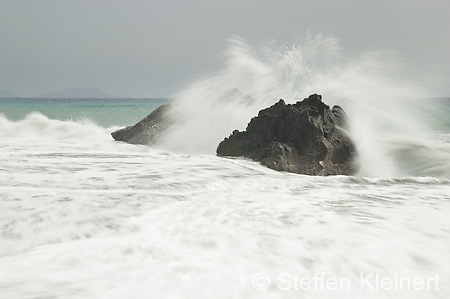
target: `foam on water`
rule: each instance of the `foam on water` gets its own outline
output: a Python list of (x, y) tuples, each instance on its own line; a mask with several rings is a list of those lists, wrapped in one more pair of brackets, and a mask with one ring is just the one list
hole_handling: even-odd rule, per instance
[[(66, 139), (62, 145), (48, 140), (35, 140), (33, 145), (1, 142), (1, 186), (0, 190), (1, 218), (0, 276), (1, 298), (145, 298), (156, 296), (160, 298), (297, 298), (327, 298), (339, 296), (350, 298), (446, 298), (450, 293), (447, 283), (450, 275), (446, 262), (450, 257), (447, 245), (450, 241), (450, 233), (447, 228), (450, 200), (448, 196), (449, 180), (436, 178), (406, 178), (392, 179), (345, 177), (311, 177), (273, 171), (251, 161), (219, 158), (211, 155), (186, 155), (103, 140), (87, 143)], [(372, 271), (391, 278), (397, 274), (408, 278), (440, 276), (440, 292), (434, 289), (424, 292), (400, 292), (360, 290), (359, 274), (369, 275)], [(329, 277), (348, 277), (351, 283), (350, 289), (338, 292), (325, 289), (313, 291), (281, 290), (277, 286), (279, 273), (309, 277), (323, 272)], [(265, 291), (258, 291), (252, 285), (252, 276), (260, 272), (267, 273), (273, 284)]]
[(67, 140), (78, 140), (81, 142), (86, 142), (98, 140), (106, 141), (111, 139), (105, 134), (110, 128), (105, 129), (88, 120), (83, 120), (79, 122), (71, 121), (65, 121), (50, 119), (46, 116), (38, 112), (34, 112), (27, 115), (24, 119), (17, 121), (11, 121), (0, 113), (0, 126), (2, 129), (0, 132), (0, 138), (10, 140), (17, 140), (22, 141), (27, 139), (31, 142), (41, 141), (44, 140), (57, 142)]
[[(105, 128), (88, 121), (61, 121), (34, 112), (15, 122), (0, 114), (0, 298), (366, 298), (450, 298), (450, 247), (449, 214), (450, 209), (449, 148), (449, 131), (430, 132), (409, 107), (412, 88), (387, 76), (385, 55), (366, 55), (350, 58), (340, 54), (339, 44), (335, 39), (311, 36), (293, 47), (264, 46), (261, 50), (250, 47), (240, 37), (232, 39), (224, 69), (196, 83), (178, 94), (179, 104), (174, 112), (182, 125), (169, 132), (159, 149), (114, 142), (109, 133), (119, 127)], [(362, 173), (357, 176), (314, 177), (273, 171), (250, 160), (218, 158), (214, 155), (215, 145), (235, 129), (243, 129), (252, 116), (281, 97), (292, 102), (315, 92), (323, 94), (325, 103), (342, 105), (352, 121), (351, 130), (361, 154)], [(403, 291), (361, 288), (361, 276), (373, 273), (392, 279), (399, 277), (410, 279), (439, 276), (438, 289)], [(348, 278), (350, 285), (339, 291), (327, 289), (299, 290), (292, 287), (287, 290), (280, 289), (280, 273), (311, 279), (318, 273), (325, 273), (327, 277)], [(256, 273), (265, 273), (271, 281), (265, 291), (256, 290), (253, 279)]]

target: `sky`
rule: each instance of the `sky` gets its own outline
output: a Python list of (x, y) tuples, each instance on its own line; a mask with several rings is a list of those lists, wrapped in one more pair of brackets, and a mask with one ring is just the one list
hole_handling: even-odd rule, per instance
[(0, 0), (0, 89), (27, 96), (62, 90), (69, 87), (95, 87), (115, 96), (146, 97), (169, 97), (198, 76), (217, 69), (228, 39), (232, 35), (242, 36), (250, 45), (272, 40), (281, 43), (290, 43), (309, 30), (333, 36), (341, 40), (343, 48), (350, 53), (364, 52), (373, 49), (385, 49), (398, 52), (407, 60), (413, 71), (423, 75), (425, 81), (433, 87), (437, 95), (450, 96), (450, 0), (171, 0), (26, 0)]

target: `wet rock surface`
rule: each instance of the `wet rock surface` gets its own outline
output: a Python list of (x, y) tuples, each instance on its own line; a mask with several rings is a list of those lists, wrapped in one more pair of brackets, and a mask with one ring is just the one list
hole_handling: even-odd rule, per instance
[(320, 95), (314, 94), (303, 100), (294, 104), (286, 104), (283, 99), (270, 107), (260, 111), (258, 115), (251, 120), (244, 132), (234, 131), (231, 135), (220, 143), (217, 149), (217, 155), (221, 156), (242, 157), (250, 158), (272, 169), (310, 175), (352, 175), (357, 172), (356, 153), (355, 145), (347, 133), (348, 125), (346, 113), (340, 106), (334, 106), (331, 110), (328, 105), (324, 104)]
[(133, 144), (151, 145), (155, 143), (157, 139), (157, 137), (173, 124), (173, 120), (168, 116), (168, 110), (171, 109), (172, 104), (166, 104), (159, 107), (146, 117), (135, 125), (120, 129), (111, 133), (112, 137), (117, 141), (122, 141)]

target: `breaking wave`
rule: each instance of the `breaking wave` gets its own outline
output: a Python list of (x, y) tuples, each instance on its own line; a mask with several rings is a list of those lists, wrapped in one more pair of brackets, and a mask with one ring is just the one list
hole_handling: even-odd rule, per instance
[[(328, 105), (341, 105), (347, 112), (351, 122), (351, 133), (358, 149), (362, 176), (388, 177), (401, 175), (436, 176), (449, 176), (450, 161), (447, 157), (450, 152), (450, 144), (438, 144), (431, 135), (430, 116), (418, 115), (425, 108), (431, 106), (430, 114), (438, 112), (429, 101), (426, 88), (408, 79), (408, 67), (397, 54), (379, 50), (352, 56), (346, 55), (338, 39), (328, 36), (308, 34), (292, 45), (278, 45), (272, 42), (259, 46), (251, 46), (243, 39), (236, 36), (229, 39), (229, 45), (225, 53), (222, 67), (217, 71), (197, 80), (174, 96), (179, 100), (171, 114), (179, 123), (161, 139), (161, 147), (178, 152), (203, 153), (214, 154), (218, 144), (235, 129), (243, 130), (251, 118), (257, 115), (258, 111), (273, 104), (281, 98), (291, 104), (314, 93), (321, 94)], [(422, 147), (417, 144), (427, 144)]]
[(16, 121), (9, 120), (6, 116), (0, 114), (0, 138), (11, 140), (22, 140), (26, 139), (30, 141), (65, 141), (72, 140), (88, 142), (91, 141), (95, 142), (102, 141), (107, 141), (112, 140), (108, 133), (115, 128), (104, 128), (87, 119), (76, 121), (66, 121), (51, 119), (39, 112), (32, 112), (23, 119)]

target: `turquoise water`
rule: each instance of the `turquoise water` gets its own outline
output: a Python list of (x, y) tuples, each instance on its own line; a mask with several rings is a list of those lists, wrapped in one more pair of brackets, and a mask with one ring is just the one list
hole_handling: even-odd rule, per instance
[(135, 99), (57, 99), (18, 98), (13, 99), (0, 99), (0, 113), (6, 116), (9, 120), (16, 121), (23, 119), (29, 114), (33, 112), (38, 112), (46, 116), (50, 119), (79, 121), (84, 120), (89, 120), (103, 127), (120, 126), (126, 126), (134, 124), (143, 118), (156, 108), (163, 104), (167, 103), (170, 99), (162, 98)]

